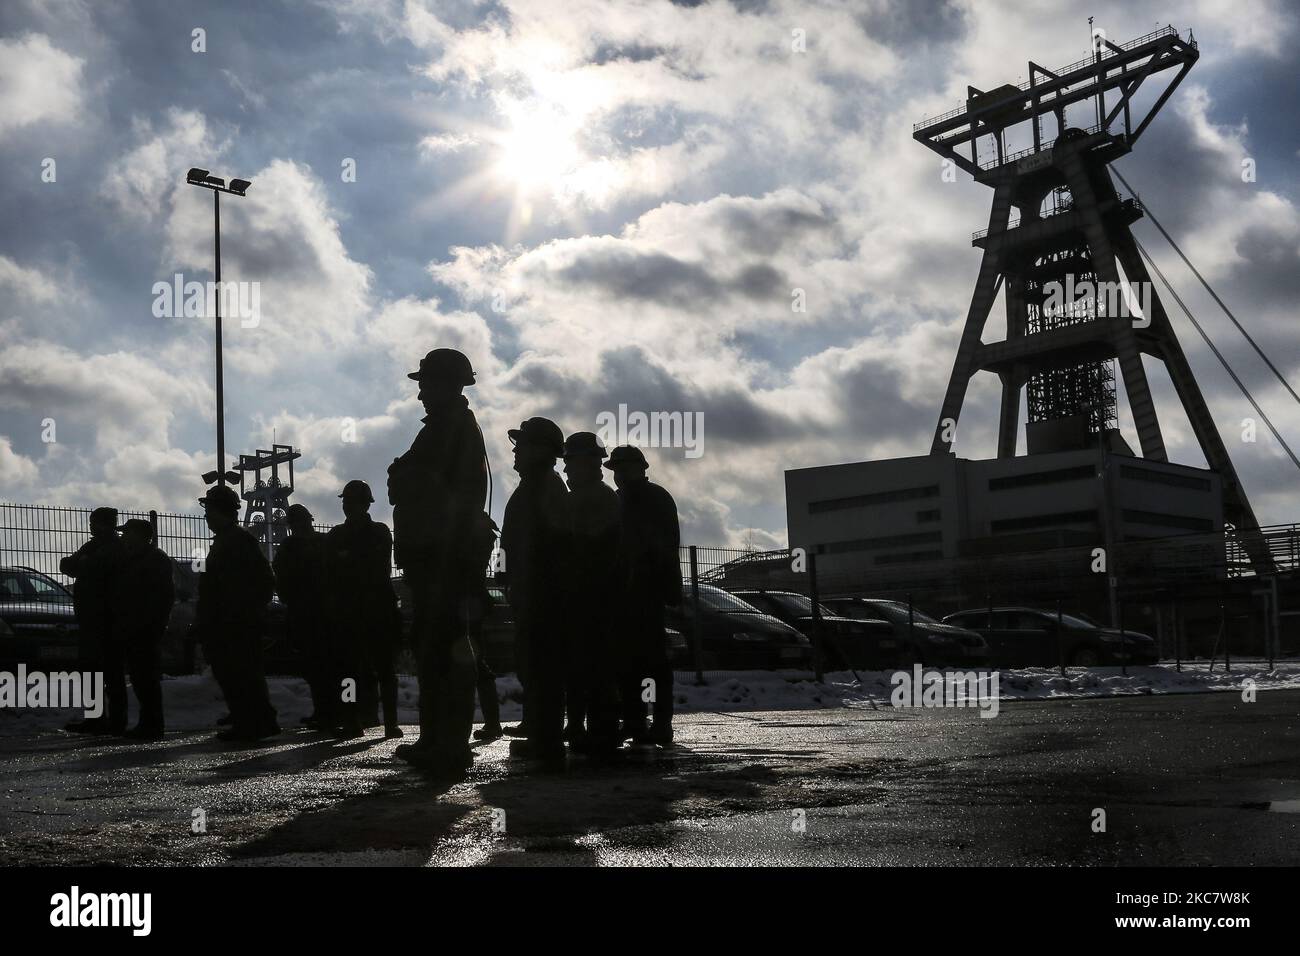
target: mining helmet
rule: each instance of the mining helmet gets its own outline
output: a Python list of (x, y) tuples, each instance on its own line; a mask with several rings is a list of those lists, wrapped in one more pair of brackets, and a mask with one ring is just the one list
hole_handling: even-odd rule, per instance
[(615, 448), (610, 452), (608, 461), (603, 464), (605, 468), (613, 470), (622, 465), (634, 465), (644, 469), (648, 467), (648, 463), (640, 449), (634, 446), (623, 445)]
[(314, 517), (304, 504), (296, 503), (289, 506), (286, 512), (286, 522), (291, 525), (299, 521), (314, 522)]
[(338, 496), (340, 498), (363, 497), (367, 502), (374, 502), (373, 494), (369, 485), (364, 480), (354, 479), (346, 483), (342, 491)]
[(152, 541), (154, 535), (153, 526), (148, 520), (140, 518), (131, 518), (124, 522), (118, 530), (122, 532), (133, 532), (143, 534), (147, 541)]
[(475, 374), (467, 357), (457, 349), (440, 348), (429, 351), (421, 361), (418, 370), (408, 374), (408, 378), (419, 381), (425, 378), (446, 378), (454, 380), (463, 385), (475, 385)]
[(508, 430), (508, 436), (513, 443), (517, 445), (521, 443), (534, 445), (543, 449), (558, 458), (564, 455), (564, 436), (558, 425), (548, 419), (541, 417), (533, 417), (521, 423), (520, 428)]
[(601, 459), (605, 458), (607, 454), (605, 447), (596, 434), (591, 432), (579, 432), (571, 435), (564, 441), (563, 452), (564, 458), (593, 456)]
[(206, 510), (214, 508), (220, 511), (239, 512), (239, 496), (232, 488), (219, 484), (209, 488), (199, 502)]

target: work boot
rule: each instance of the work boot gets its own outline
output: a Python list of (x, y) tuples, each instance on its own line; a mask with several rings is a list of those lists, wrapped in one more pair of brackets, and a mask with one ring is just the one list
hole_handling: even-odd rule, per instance
[(484, 742), (491, 742), (501, 738), (504, 734), (504, 730), (499, 724), (494, 726), (485, 725), (483, 728), (475, 729), (472, 733), (472, 737), (477, 740)]
[(334, 729), (331, 734), (335, 739), (345, 740), (350, 739), (356, 739), (365, 736), (365, 731), (362, 725), (357, 722), (348, 722), (339, 727)]
[(400, 744), (394, 749), (394, 756), (407, 762), (414, 764), (424, 760), (433, 749), (433, 744), (422, 737), (413, 742)]
[(666, 724), (662, 726), (657, 722), (647, 731), (642, 739), (643, 743), (666, 747), (671, 747), (673, 744), (673, 732), (671, 724)]
[(384, 735), (385, 739), (395, 739), (403, 737), (404, 733), (400, 726), (394, 725), (386, 726)]

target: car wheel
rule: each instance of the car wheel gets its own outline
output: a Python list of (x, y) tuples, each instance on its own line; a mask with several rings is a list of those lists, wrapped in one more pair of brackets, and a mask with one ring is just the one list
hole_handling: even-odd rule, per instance
[(1085, 647), (1075, 651), (1072, 657), (1072, 665), (1087, 668), (1097, 667), (1100, 663), (1100, 658), (1098, 653), (1094, 649)]

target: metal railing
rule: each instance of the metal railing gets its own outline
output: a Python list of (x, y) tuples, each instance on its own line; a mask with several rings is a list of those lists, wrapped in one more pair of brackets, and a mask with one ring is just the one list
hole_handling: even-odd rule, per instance
[[(1102, 51), (1100, 57), (1101, 64), (1109, 59), (1165, 36), (1179, 36), (1178, 31), (1171, 26), (1167, 27), (1119, 45), (1119, 52), (1106, 46)], [(925, 118), (913, 125), (914, 131), (946, 122), (967, 112), (969, 107), (964, 105), (937, 116)], [(1090, 56), (1049, 72), (1059, 76), (1064, 76), (1083, 68), (1097, 65), (1097, 57)], [(1017, 89), (1026, 92), (1033, 86), (1032, 81), (1027, 80), (1015, 85)], [(1197, 44), (1189, 40), (1194, 49)]]

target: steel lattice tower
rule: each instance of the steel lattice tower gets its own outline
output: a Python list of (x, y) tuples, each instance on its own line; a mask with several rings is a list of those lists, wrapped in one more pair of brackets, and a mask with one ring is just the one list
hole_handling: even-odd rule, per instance
[[(983, 250), (981, 266), (930, 453), (949, 452), (970, 379), (978, 370), (997, 373), (1002, 383), (998, 457), (1016, 455), (1022, 387), (1027, 391), (1030, 438), (1053, 430), (1051, 440), (1122, 446), (1115, 425), (1115, 363), (1119, 368), (1144, 459), (1167, 461), (1166, 449), (1141, 356), (1148, 355), (1163, 362), (1208, 464), (1223, 477), (1225, 519), (1242, 529), (1258, 527), (1231, 460), (1135, 244), (1129, 227), (1144, 215), (1136, 200), (1119, 196), (1107, 165), (1128, 152), (1198, 59), (1197, 43), (1170, 27), (1119, 46), (1097, 35), (1091, 57), (1052, 72), (1030, 61), (1028, 82), (984, 91), (969, 87), (965, 107), (914, 125), (914, 138), (995, 191), (987, 228), (973, 235), (972, 245)], [(1128, 283), (1144, 292), (1149, 314), (1138, 319), (1092, 294), (1062, 304), (1048, 295), (1054, 283), (1103, 283), (1110, 289), (1121, 288), (1121, 268)], [(999, 290), (1005, 288), (1007, 335), (1003, 341), (983, 343), (983, 331)], [(1147, 79), (1169, 70), (1177, 71), (1139, 119), (1133, 97)], [(1095, 123), (1086, 129), (1066, 125), (1066, 107), (1095, 105)], [(1033, 146), (1008, 154), (1006, 131), (1028, 123)], [(1054, 123), (1056, 136), (1046, 140), (1042, 126)]]

